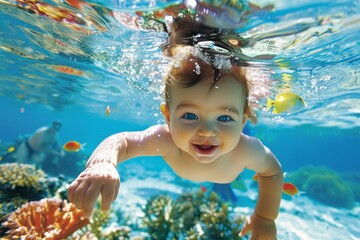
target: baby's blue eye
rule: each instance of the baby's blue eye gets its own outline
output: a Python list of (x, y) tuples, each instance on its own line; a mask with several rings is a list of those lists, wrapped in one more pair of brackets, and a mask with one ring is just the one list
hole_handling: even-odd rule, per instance
[(234, 120), (230, 117), (231, 116), (226, 115), (222, 115), (218, 117), (217, 120), (221, 122), (229, 122)]
[(189, 120), (197, 120), (198, 118), (196, 114), (191, 113), (188, 113), (184, 114), (183, 118)]

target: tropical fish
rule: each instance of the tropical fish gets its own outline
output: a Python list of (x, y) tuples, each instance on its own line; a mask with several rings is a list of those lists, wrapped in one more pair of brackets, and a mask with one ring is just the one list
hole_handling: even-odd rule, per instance
[(80, 0), (66, 0), (67, 3), (73, 7), (77, 8), (78, 9), (82, 9), (82, 6), (86, 4), (87, 4), (87, 3)]
[(202, 192), (207, 192), (208, 191), (206, 187), (202, 185), (201, 184), (200, 188)]
[(0, 161), (1, 161), (12, 155), (12, 154), (16, 149), (16, 147), (14, 146), (10, 146), (7, 150), (3, 155), (0, 155)]
[(285, 93), (278, 94), (275, 98), (275, 100), (273, 100), (268, 97), (267, 100), (267, 112), (271, 107), (275, 107), (274, 108), (272, 112), (273, 114), (277, 114), (285, 112), (291, 113), (289, 112), (295, 112), (306, 106), (306, 104), (304, 100), (298, 95), (294, 93), (289, 92), (285, 92)]
[(75, 141), (70, 141), (68, 142), (63, 145), (63, 149), (68, 152), (78, 152), (81, 148), (83, 151), (83, 147), (87, 144), (80, 144), (79, 142)]
[(55, 71), (63, 73), (70, 75), (81, 76), (84, 74), (83, 71), (70, 67), (61, 65), (56, 65), (54, 68)]
[(12, 146), (10, 147), (9, 147), (7, 151), (9, 154), (15, 151), (17, 149), (13, 146)]
[[(293, 196), (299, 193), (299, 192), (296, 186), (293, 184), (289, 182), (285, 182), (283, 185), (283, 192), (286, 194)], [(259, 176), (257, 173), (253, 175), (252, 179), (257, 182), (259, 180)], [(284, 172), (284, 178), (285, 176), (286, 172), (285, 174)]]
[(110, 107), (108, 104), (105, 111), (106, 116), (107, 114), (107, 117), (110, 113)]
[(299, 193), (299, 192), (297, 188), (294, 184), (287, 182), (285, 184), (284, 182), (283, 188), (283, 192), (289, 195), (293, 196)]

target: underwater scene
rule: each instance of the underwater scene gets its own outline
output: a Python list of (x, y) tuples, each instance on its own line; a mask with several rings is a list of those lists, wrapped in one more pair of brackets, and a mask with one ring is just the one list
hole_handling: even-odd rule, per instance
[[(0, 239), (100, 239), (165, 240), (268, 239), (291, 240), (360, 240), (360, 0), (299, 0), (289, 1), (267, 0), (242, 1), (212, 0), (135, 0), (0, 0), (0, 187)], [(142, 139), (152, 139), (147, 135), (129, 140), (126, 152), (110, 152), (115, 145), (120, 149), (121, 142), (105, 142), (117, 133), (142, 131), (154, 125), (173, 126), (171, 105), (164, 90), (164, 77), (168, 73), (172, 59), (186, 52), (188, 48), (203, 56), (202, 63), (211, 62), (215, 74), (227, 64), (245, 69), (250, 91), (242, 101), (248, 103), (250, 110), (240, 114), (232, 109), (215, 119), (223, 126), (230, 126), (233, 116), (249, 116), (238, 128), (238, 145), (248, 135), (256, 138), (276, 157), (269, 160), (281, 164), (283, 181), (278, 188), (265, 182), (276, 177), (249, 163), (233, 177), (224, 177), (236, 166), (223, 164), (210, 177), (192, 176), (199, 172), (190, 167), (210, 165), (200, 161), (180, 171), (166, 156), (178, 156), (184, 163), (191, 158), (182, 156), (182, 147), (174, 149), (166, 141), (153, 144), (161, 149), (143, 150), (153, 143), (140, 144)], [(124, 159), (131, 158), (117, 165), (116, 170), (97, 178), (105, 183), (97, 190), (103, 197), (92, 196), (89, 189), (81, 203), (79, 199), (81, 187), (98, 185), (85, 181), (98, 173), (83, 171), (97, 164), (116, 163), (109, 159)], [(221, 148), (211, 140), (193, 145), (198, 158), (215, 155)], [(117, 180), (111, 196), (111, 206), (104, 206), (110, 176)], [(220, 91), (225, 77), (220, 73), (212, 82), (219, 80), (206, 97), (215, 95), (212, 91)], [(187, 112), (180, 118), (188, 124), (199, 119), (196, 114)], [(203, 75), (196, 62), (192, 74)], [(218, 102), (236, 101), (226, 94)], [(264, 233), (264, 223), (270, 223), (271, 233)], [(93, 212), (83, 208), (92, 199)], [(183, 143), (172, 134), (170, 142)], [(259, 214), (260, 210), (271, 212), (271, 216)], [(197, 88), (201, 82), (182, 89)], [(244, 154), (240, 153), (237, 162), (242, 162)], [(211, 98), (207, 105), (218, 103)], [(178, 87), (171, 86), (174, 95)], [(251, 161), (264, 163), (253, 157)], [(138, 154), (133, 153), (137, 143)]]

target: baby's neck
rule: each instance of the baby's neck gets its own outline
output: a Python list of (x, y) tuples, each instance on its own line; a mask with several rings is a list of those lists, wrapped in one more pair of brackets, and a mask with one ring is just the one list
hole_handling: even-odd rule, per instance
[(169, 161), (165, 159), (176, 174), (183, 178), (193, 181), (198, 182), (203, 182), (210, 181), (208, 182), (227, 183), (232, 182), (238, 175), (241, 171), (236, 170), (232, 165), (230, 157), (228, 155), (224, 155), (220, 157), (214, 161), (210, 163), (200, 163), (192, 157), (192, 156), (185, 152), (181, 152), (179, 159), (175, 161)]

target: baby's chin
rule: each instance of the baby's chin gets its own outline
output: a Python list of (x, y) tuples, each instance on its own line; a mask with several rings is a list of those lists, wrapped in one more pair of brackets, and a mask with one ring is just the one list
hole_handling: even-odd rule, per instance
[(195, 161), (199, 162), (197, 163), (206, 164), (210, 164), (216, 161), (220, 156), (216, 154), (209, 154), (211, 155), (205, 154), (194, 153), (192, 154), (191, 154)]
[(208, 157), (207, 159), (196, 157), (198, 158), (194, 158), (198, 163), (203, 164), (210, 164), (216, 161), (217, 159), (218, 158), (213, 159), (209, 159)]

